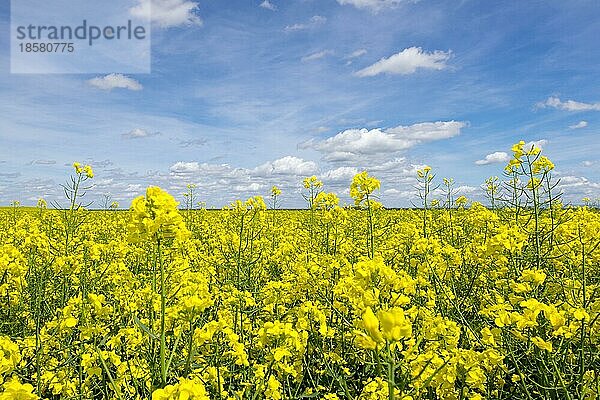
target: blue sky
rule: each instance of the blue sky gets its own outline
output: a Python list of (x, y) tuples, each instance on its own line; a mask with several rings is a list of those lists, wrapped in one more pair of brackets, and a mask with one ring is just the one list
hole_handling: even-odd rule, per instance
[[(428, 163), (440, 178), (453, 176), (465, 196), (481, 200), (481, 183), (490, 175), (501, 175), (511, 145), (519, 140), (538, 141), (555, 164), (567, 200), (577, 204), (583, 196), (600, 197), (599, 127), (600, 123), (600, 52), (596, 41), (600, 34), (600, 9), (596, 1), (534, 1), (272, 0), (266, 1), (153, 0), (152, 67), (151, 74), (10, 74), (8, 35), (0, 35), (0, 205), (15, 200), (32, 205), (40, 197), (52, 199), (60, 195), (59, 184), (67, 179), (72, 161), (89, 162), (96, 170), (95, 187), (88, 195), (98, 203), (103, 193), (109, 193), (125, 207), (149, 185), (161, 185), (180, 199), (186, 183), (197, 184), (200, 198), (212, 207), (257, 194), (267, 195), (273, 183), (283, 188), (282, 206), (301, 206), (300, 183), (303, 177), (315, 174), (324, 180), (326, 190), (338, 192), (344, 201), (352, 175), (364, 168), (382, 180), (382, 201), (389, 206), (406, 206), (414, 199), (415, 169)], [(8, 33), (11, 13), (5, 1), (0, 8), (0, 28)], [(140, 0), (129, 0), (133, 9)]]

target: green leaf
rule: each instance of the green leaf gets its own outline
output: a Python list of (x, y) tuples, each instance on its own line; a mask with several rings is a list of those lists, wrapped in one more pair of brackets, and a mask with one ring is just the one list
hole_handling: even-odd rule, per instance
[(159, 337), (150, 331), (149, 327), (142, 323), (136, 315), (133, 315), (133, 318), (135, 322), (142, 330), (144, 332), (154, 339), (158, 341)]

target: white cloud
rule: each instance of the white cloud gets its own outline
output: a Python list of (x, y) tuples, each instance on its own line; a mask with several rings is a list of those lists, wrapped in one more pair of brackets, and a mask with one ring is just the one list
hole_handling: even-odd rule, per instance
[(367, 53), (367, 50), (365, 49), (359, 49), (349, 54), (345, 57), (346, 63), (346, 65), (350, 65), (352, 64), (354, 59), (361, 57)]
[(278, 8), (275, 5), (268, 0), (264, 0), (259, 6), (262, 8), (268, 9), (269, 10), (274, 11)]
[(404, 201), (413, 200), (417, 197), (413, 188), (407, 187), (406, 188), (400, 189), (393, 188), (384, 190), (382, 199), (385, 205), (387, 205), (388, 200), (393, 199), (400, 199)]
[(383, 192), (385, 194), (391, 194), (395, 195), (396, 194), (400, 194), (401, 192), (400, 190), (392, 188), (393, 189), (388, 189)]
[(316, 163), (312, 161), (307, 161), (297, 157), (291, 156), (287, 156), (276, 160), (265, 163), (255, 168), (252, 172), (257, 175), (261, 176), (284, 175), (291, 175), (304, 176), (313, 174), (319, 169)]
[(324, 50), (322, 51), (316, 52), (306, 56), (302, 57), (301, 60), (303, 62), (314, 61), (325, 57), (334, 53), (330, 50)]
[(594, 161), (586, 160), (582, 162), (582, 165), (585, 167), (591, 167), (595, 165), (596, 163), (596, 161)]
[(541, 140), (527, 142), (524, 146), (523, 148), (526, 150), (530, 150), (533, 147), (539, 148), (539, 149), (543, 150), (546, 145), (547, 143), (548, 145), (548, 141), (544, 139), (539, 139)]
[(266, 185), (257, 183), (258, 182), (252, 182), (252, 183), (236, 185), (232, 188), (236, 191), (239, 192), (256, 192), (261, 190), (262, 189), (266, 188)]
[(588, 126), (588, 122), (583, 120), (576, 124), (572, 125), (569, 126), (570, 129), (577, 129), (584, 128)]
[(504, 163), (509, 161), (510, 160), (510, 156), (505, 152), (495, 152), (485, 156), (485, 158), (480, 160), (475, 161), (475, 164), (480, 165), (486, 165), (496, 163)]
[(570, 176), (562, 176), (560, 179), (560, 186), (564, 187), (575, 186), (580, 186), (585, 185), (589, 183), (588, 179), (584, 177)]
[(297, 23), (295, 24), (286, 26), (284, 29), (286, 32), (290, 32), (302, 30), (306, 29), (309, 27), (305, 24), (301, 24)]
[[(190, 182), (201, 182), (202, 188), (215, 192), (219, 192), (223, 190), (232, 190), (244, 195), (249, 191), (255, 192), (261, 189), (275, 184), (281, 187), (288, 187), (299, 185), (302, 177), (315, 174), (318, 170), (317, 164), (311, 161), (307, 161), (293, 156), (287, 156), (276, 160), (267, 162), (254, 168), (234, 168), (227, 164), (215, 164), (179, 161), (170, 167), (169, 181), (170, 185), (174, 182), (183, 185)], [(214, 198), (219, 198), (223, 199), (223, 195)]]
[(198, 5), (195, 1), (183, 0), (137, 0), (138, 4), (129, 9), (130, 14), (135, 17), (148, 19), (152, 18), (153, 23), (162, 28), (166, 28), (184, 25), (202, 25), (202, 20), (196, 13), (198, 9)]
[(199, 172), (201, 168), (199, 163), (197, 162), (180, 162), (176, 162), (176, 163), (170, 167), (170, 171), (175, 174), (187, 174), (192, 173)]
[(360, 57), (368, 53), (366, 49), (359, 49), (346, 56), (347, 59), (352, 59)]
[(568, 196), (568, 200), (575, 201), (580, 201), (581, 198), (586, 197), (597, 197), (600, 192), (600, 183), (590, 181), (588, 178), (581, 176), (569, 176), (561, 176), (558, 187), (564, 195)]
[(446, 63), (451, 56), (451, 51), (446, 52), (438, 50), (431, 52), (424, 51), (419, 47), (410, 47), (388, 58), (382, 58), (377, 62), (363, 69), (356, 72), (355, 75), (361, 77), (369, 77), (384, 73), (405, 75), (414, 73), (419, 69), (425, 69), (442, 70), (448, 67)]
[(160, 132), (151, 132), (141, 128), (135, 128), (130, 131), (126, 133), (122, 134), (122, 137), (126, 139), (138, 139), (150, 137), (160, 135)]
[(383, 9), (396, 7), (402, 3), (411, 2), (416, 2), (419, 0), (337, 0), (340, 5), (351, 5), (359, 9), (367, 9), (373, 12), (377, 12)]
[(543, 108), (550, 107), (567, 111), (600, 111), (600, 103), (588, 103), (578, 102), (573, 100), (561, 101), (559, 97), (551, 96), (546, 101), (535, 104), (537, 108)]
[(416, 171), (425, 167), (425, 165), (411, 165), (407, 164), (407, 160), (403, 157), (398, 157), (373, 166), (368, 170), (380, 173), (391, 173), (396, 176), (400, 176), (405, 177), (409, 176), (416, 175)]
[(327, 181), (338, 182), (349, 181), (359, 172), (357, 168), (347, 166), (343, 166), (327, 171), (321, 175), (321, 178)]
[(126, 76), (122, 74), (112, 73), (101, 77), (96, 77), (91, 79), (87, 81), (90, 85), (103, 90), (111, 90), (117, 88), (121, 88), (136, 91), (140, 91), (143, 87), (138, 81), (132, 78)]
[(385, 129), (378, 128), (369, 130), (365, 128), (361, 129), (351, 129), (343, 131), (334, 136), (322, 141), (310, 140), (299, 145), (303, 148), (312, 148), (324, 154), (325, 161), (339, 161), (350, 160), (360, 155), (379, 155), (393, 153), (410, 148), (420, 143), (450, 138), (459, 135), (462, 128), (466, 126), (466, 122), (450, 121), (420, 123), (408, 126), (401, 126)]
[(327, 20), (327, 18), (319, 15), (314, 15), (316, 16), (311, 17), (307, 23), (298, 23), (291, 25), (286, 26), (284, 29), (287, 32), (291, 32), (305, 30), (324, 24)]
[(143, 191), (143, 188), (141, 184), (128, 184), (124, 190), (125, 193), (132, 195), (134, 195)]
[(475, 193), (479, 191), (481, 189), (480, 188), (472, 186), (466, 185), (462, 185), (457, 187), (456, 188), (456, 194), (461, 195), (465, 195)]

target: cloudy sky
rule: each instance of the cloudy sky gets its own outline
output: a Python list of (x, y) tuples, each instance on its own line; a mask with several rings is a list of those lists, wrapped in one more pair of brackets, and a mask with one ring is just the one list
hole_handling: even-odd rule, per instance
[[(40, 197), (51, 199), (59, 195), (59, 184), (67, 180), (73, 160), (92, 164), (96, 172), (95, 186), (87, 196), (98, 204), (103, 193), (110, 193), (125, 206), (148, 185), (159, 185), (180, 198), (186, 183), (197, 183), (200, 199), (218, 208), (235, 199), (258, 194), (267, 195), (273, 183), (283, 188), (282, 206), (301, 206), (300, 183), (303, 177), (315, 174), (325, 182), (325, 190), (338, 192), (346, 202), (351, 176), (364, 168), (382, 180), (382, 201), (389, 206), (407, 206), (414, 198), (415, 169), (428, 163), (441, 177), (454, 177), (462, 193), (473, 199), (481, 198), (481, 183), (490, 175), (500, 175), (514, 141), (537, 141), (555, 164), (568, 200), (577, 204), (583, 196), (600, 197), (600, 53), (598, 46), (600, 11), (596, 0), (552, 1), (394, 0), (153, 0), (152, 74), (10, 74), (8, 35), (0, 35), (0, 206), (15, 200), (32, 205)], [(0, 30), (9, 31), (10, 11), (6, 1), (0, 5)], [(138, 0), (130, 0), (132, 14), (139, 12)]]

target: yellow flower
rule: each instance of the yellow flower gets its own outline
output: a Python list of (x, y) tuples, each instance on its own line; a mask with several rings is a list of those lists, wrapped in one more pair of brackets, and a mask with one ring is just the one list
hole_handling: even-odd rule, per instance
[(265, 395), (267, 399), (279, 400), (282, 399), (282, 395), (280, 391), (281, 383), (272, 375), (271, 374), (267, 382), (267, 387), (265, 391)]
[(85, 165), (83, 171), (89, 179), (94, 177), (94, 174), (91, 166), (89, 165)]
[(379, 321), (373, 312), (371, 308), (372, 307), (368, 307), (363, 314), (362, 319), (362, 325), (371, 337), (377, 342), (382, 342), (383, 340), (381, 332), (379, 329)]
[(416, 171), (419, 178), (423, 178), (431, 171), (431, 167), (429, 166), (425, 166), (425, 167)]
[(495, 336), (494, 335), (489, 327), (484, 327), (481, 331), (482, 338), (482, 342), (491, 346), (496, 346)]
[(350, 195), (355, 201), (355, 205), (360, 205), (364, 199), (369, 197), (374, 191), (380, 189), (380, 181), (377, 179), (368, 175), (367, 171), (363, 171), (363, 172), (356, 174), (353, 178), (350, 188)]
[(313, 188), (321, 188), (323, 185), (322, 181), (318, 180), (316, 176), (313, 175), (313, 176), (305, 178), (303, 181), (303, 184), (304, 188), (308, 189)]
[(480, 389), (480, 390), (484, 390), (484, 385), (486, 381), (486, 377), (484, 372), (481, 368), (477, 366), (473, 366), (467, 372), (465, 381), (469, 386)]
[(573, 317), (577, 320), (584, 320), (588, 321), (590, 318), (590, 317), (587, 311), (583, 308), (577, 308), (579, 309), (575, 309), (573, 313)]
[(379, 320), (382, 334), (384, 338), (390, 341), (398, 341), (404, 338), (410, 338), (412, 334), (412, 326), (410, 321), (406, 319), (403, 309), (395, 307), (386, 311), (380, 310), (377, 315)]
[(182, 217), (177, 208), (178, 204), (172, 196), (158, 187), (149, 187), (146, 191), (146, 195), (134, 199), (131, 206), (132, 214), (132, 218), (129, 224), (128, 228), (131, 240), (135, 242), (147, 239), (171, 239), (173, 238), (184, 239), (190, 236)]
[(458, 207), (465, 206), (467, 204), (468, 200), (465, 196), (461, 196), (456, 199), (455, 203)]
[(541, 172), (548, 172), (554, 169), (554, 165), (548, 158), (544, 156), (540, 156), (537, 160), (533, 162), (532, 167), (533, 165), (533, 173), (537, 174)]
[(513, 153), (515, 159), (519, 159), (524, 155), (523, 148), (525, 144), (525, 142), (524, 141), (520, 141), (519, 143), (513, 145), (511, 149)]
[(506, 165), (505, 170), (508, 173), (512, 173), (516, 171), (518, 167), (520, 167), (522, 163), (521, 159), (517, 158), (514, 158), (508, 161), (510, 162)]
[(3, 386), (4, 390), (0, 395), (0, 400), (35, 400), (39, 398), (36, 394), (33, 393), (34, 387), (30, 384), (22, 384), (17, 377), (13, 377), (10, 381), (6, 382)]
[(195, 379), (191, 379), (179, 378), (179, 382), (174, 385), (168, 385), (164, 388), (155, 390), (152, 394), (152, 400), (210, 400), (210, 398), (203, 383), (199, 380)]
[(564, 311), (560, 312), (553, 306), (551, 307), (550, 307), (546, 310), (544, 312), (546, 316), (552, 325), (555, 331), (559, 329), (565, 325), (566, 321), (566, 319), (564, 315)]
[(72, 165), (75, 170), (76, 174), (79, 174), (83, 172), (83, 168), (79, 162), (74, 162)]
[(538, 347), (539, 349), (549, 351), (547, 352), (552, 352), (552, 343), (544, 340), (538, 336), (534, 336), (536, 337), (531, 338), (532, 343)]
[(19, 363), (21, 359), (21, 355), (19, 351), (19, 346), (15, 343), (8, 337), (4, 336), (0, 336), (0, 384), (2, 381), (2, 377), (11, 373), (16, 367)]
[(534, 269), (526, 269), (522, 271), (521, 275), (521, 279), (524, 281), (532, 283), (536, 286), (538, 286), (542, 284), (545, 280), (546, 279), (546, 275), (543, 271)]

